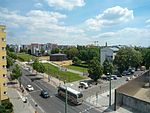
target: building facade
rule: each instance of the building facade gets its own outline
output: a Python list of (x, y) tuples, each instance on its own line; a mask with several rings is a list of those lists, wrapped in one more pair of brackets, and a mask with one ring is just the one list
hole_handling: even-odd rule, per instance
[(62, 54), (58, 53), (59, 54), (51, 54), (50, 57), (50, 61), (62, 61), (67, 60), (67, 55), (66, 54)]
[(1, 101), (7, 99), (8, 99), (7, 92), (7, 71), (6, 64), (7, 66), (6, 57), (6, 32), (5, 31), (6, 27), (2, 25), (0, 25), (0, 99)]
[(106, 59), (112, 61), (116, 58), (115, 57), (116, 53), (120, 50), (119, 49), (118, 47), (106, 47), (101, 49), (101, 53), (100, 60), (102, 66), (103, 64), (103, 63)]

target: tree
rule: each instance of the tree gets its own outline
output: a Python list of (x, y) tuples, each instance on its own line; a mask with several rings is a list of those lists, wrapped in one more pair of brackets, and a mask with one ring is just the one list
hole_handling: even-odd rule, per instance
[(17, 79), (19, 82), (21, 88), (21, 80), (22, 72), (19, 66), (19, 65), (16, 64), (12, 71), (12, 74), (10, 75), (12, 80), (13, 80)]
[(51, 54), (55, 54), (60, 52), (59, 48), (56, 48), (51, 50)]
[(15, 53), (8, 51), (7, 50), (7, 55), (15, 60), (17, 59), (17, 55)]
[(12, 80), (17, 79), (22, 76), (22, 73), (20, 69), (19, 65), (15, 65), (15, 67), (13, 68), (11, 76)]
[(143, 60), (142, 55), (139, 51), (136, 51), (135, 49), (127, 47), (124, 48), (121, 48), (117, 53), (114, 60), (114, 64), (118, 67), (118, 69), (121, 73), (125, 70), (126, 70), (130, 67), (136, 67), (136, 68), (140, 66), (142, 62), (142, 58)]
[(45, 52), (44, 48), (41, 48), (41, 53), (43, 56)]
[(66, 51), (68, 59), (73, 59), (74, 56), (75, 58), (78, 54), (78, 49), (75, 47), (71, 47), (73, 48), (68, 48), (67, 53)]
[(45, 66), (36, 59), (33, 64), (32, 67), (33, 65), (33, 70), (34, 68), (37, 72), (44, 73), (46, 69), (45, 70)]
[(103, 71), (106, 76), (108, 74), (106, 73), (111, 73), (112, 75), (113, 71), (113, 66), (112, 62), (106, 59), (103, 64)]
[(145, 65), (147, 69), (150, 67), (150, 51), (146, 53), (144, 57), (144, 59)]
[(80, 65), (81, 63), (81, 61), (78, 57), (74, 57), (72, 61), (74, 65)]
[(13, 59), (7, 56), (7, 68), (8, 68), (13, 65)]
[(13, 107), (12, 103), (8, 100), (6, 100), (2, 101), (2, 104), (0, 106), (0, 113), (12, 113), (13, 111)]
[(83, 61), (87, 61), (88, 59), (88, 54), (87, 50), (80, 50), (78, 56), (78, 58), (82, 60)]
[(89, 77), (95, 81), (96, 81), (100, 78), (103, 73), (103, 70), (98, 59), (96, 58), (94, 58), (90, 61), (88, 70), (89, 76)]

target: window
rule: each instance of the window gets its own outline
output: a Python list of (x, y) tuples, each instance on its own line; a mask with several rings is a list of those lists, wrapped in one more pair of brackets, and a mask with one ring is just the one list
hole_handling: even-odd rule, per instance
[(5, 47), (2, 47), (2, 50), (5, 50)]
[(5, 96), (7, 93), (5, 90), (4, 92)]
[(3, 65), (3, 68), (6, 68), (6, 65)]
[(2, 59), (5, 60), (6, 58), (6, 56), (2, 56)]
[(3, 83), (3, 86), (7, 86), (7, 84), (5, 83)]
[(5, 38), (2, 38), (2, 41), (5, 42)]
[(6, 74), (3, 74), (3, 77), (7, 77)]

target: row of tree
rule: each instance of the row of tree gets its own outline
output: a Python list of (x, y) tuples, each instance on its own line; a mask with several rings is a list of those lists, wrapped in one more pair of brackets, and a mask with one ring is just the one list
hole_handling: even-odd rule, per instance
[[(114, 60), (112, 61), (111, 61), (107, 59), (104, 62), (102, 66), (101, 66), (98, 58), (97, 57), (92, 59), (89, 64), (88, 73), (89, 71), (89, 77), (90, 77), (95, 81), (96, 81), (100, 78), (103, 73), (106, 75), (107, 73), (111, 73), (112, 75), (117, 69), (118, 74), (120, 74), (124, 71), (128, 69), (130, 68), (128, 67), (133, 67), (137, 69), (138, 68), (143, 65), (144, 65), (148, 68), (147, 69), (150, 67), (150, 48), (139, 48), (123, 47), (125, 48), (121, 48), (117, 53)], [(78, 60), (79, 59), (75, 59), (74, 62)]]

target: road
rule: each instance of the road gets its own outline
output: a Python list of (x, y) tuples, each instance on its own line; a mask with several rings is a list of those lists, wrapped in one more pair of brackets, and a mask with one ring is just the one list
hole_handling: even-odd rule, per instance
[[(64, 113), (65, 107), (65, 100), (59, 97), (57, 97), (57, 89), (55, 88), (51, 85), (47, 83), (42, 80), (38, 79), (40, 80), (36, 80), (33, 82), (31, 82), (31, 78), (33, 78), (33, 76), (25, 76), (30, 74), (31, 73), (26, 70), (22, 69), (23, 75), (21, 79), (22, 79), (22, 82), (23, 86), (27, 86), (25, 85), (30, 84), (34, 87), (35, 90), (31, 92), (28, 93), (31, 95), (31, 96), (40, 107), (47, 113)], [(94, 109), (91, 109), (88, 111), (85, 110), (90, 108), (90, 106), (85, 103), (81, 104), (83, 105), (76, 106), (71, 104), (68, 104), (68, 113), (80, 113), (78, 112), (87, 113), (98, 113), (98, 111)], [(45, 89), (49, 92), (50, 96), (50, 98), (44, 99), (40, 96), (40, 93), (41, 89)]]

